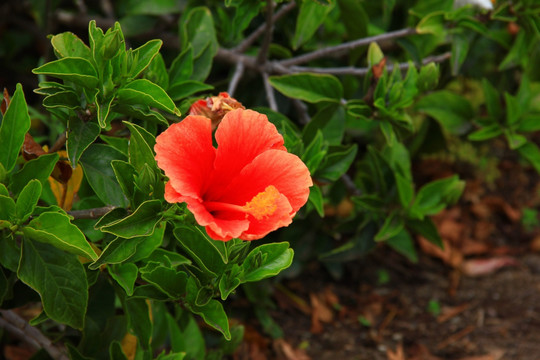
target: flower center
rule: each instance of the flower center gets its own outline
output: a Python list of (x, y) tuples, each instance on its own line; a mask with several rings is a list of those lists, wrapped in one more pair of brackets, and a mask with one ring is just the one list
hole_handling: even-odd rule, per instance
[(259, 193), (243, 206), (220, 202), (206, 201), (204, 205), (208, 212), (219, 211), (234, 211), (252, 215), (254, 217), (259, 220), (271, 215), (277, 210), (277, 202), (280, 196), (279, 192), (273, 185), (269, 185), (264, 191)]
[(277, 207), (277, 200), (279, 199), (280, 195), (279, 191), (272, 185), (270, 185), (262, 192), (253, 197), (251, 201), (246, 203), (244, 207), (248, 213), (249, 213), (253, 216), (258, 220), (271, 215), (276, 211)]

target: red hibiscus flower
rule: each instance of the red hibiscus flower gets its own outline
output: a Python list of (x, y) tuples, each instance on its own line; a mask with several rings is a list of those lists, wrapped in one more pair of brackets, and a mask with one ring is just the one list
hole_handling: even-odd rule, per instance
[(279, 228), (290, 224), (294, 215), (307, 201), (312, 180), (305, 164), (296, 156), (287, 152), (282, 137), (264, 115), (251, 110), (238, 109), (226, 113), (215, 133), (217, 148), (213, 147), (211, 119), (203, 116), (189, 115), (182, 122), (172, 125), (157, 137), (155, 148), (158, 165), (170, 180), (166, 183), (165, 198), (168, 202), (185, 202), (199, 224), (205, 227), (208, 235), (214, 239), (226, 241), (236, 237), (245, 240), (258, 239)]
[(212, 128), (214, 131), (226, 113), (235, 109), (246, 109), (243, 105), (235, 99), (230, 97), (228, 93), (224, 92), (220, 92), (218, 96), (214, 96), (199, 100), (192, 104), (189, 110), (189, 115), (202, 115), (212, 119)]

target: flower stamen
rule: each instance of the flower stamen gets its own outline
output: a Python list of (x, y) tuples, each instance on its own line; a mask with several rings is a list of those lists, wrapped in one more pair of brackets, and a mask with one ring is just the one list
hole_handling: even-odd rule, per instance
[(273, 214), (277, 209), (277, 202), (280, 196), (279, 191), (272, 185), (270, 185), (262, 192), (253, 197), (251, 201), (247, 202), (244, 207), (245, 211), (253, 216), (258, 220), (260, 220)]

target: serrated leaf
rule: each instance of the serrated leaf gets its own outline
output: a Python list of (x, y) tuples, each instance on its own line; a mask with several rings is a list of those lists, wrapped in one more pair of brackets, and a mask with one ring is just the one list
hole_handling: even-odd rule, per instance
[(66, 57), (58, 60), (52, 61), (32, 70), (33, 73), (39, 75), (47, 75), (67, 81), (75, 83), (89, 89), (95, 89), (99, 81), (97, 73), (91, 62), (81, 57)]
[(24, 142), (25, 135), (30, 127), (30, 119), (26, 102), (21, 84), (17, 84), (15, 92), (12, 97), (9, 105), (2, 119), (0, 130), (0, 163), (6, 172), (10, 172), (14, 167), (21, 148)]
[(91, 259), (95, 261), (98, 257), (93, 248), (92, 248), (79, 228), (71, 223), (67, 215), (57, 212), (46, 212), (31, 221), (28, 225), (24, 226), (22, 230), (25, 236), (37, 241), (50, 244), (60, 249), (67, 251), (71, 253)]
[(339, 102), (343, 96), (343, 89), (339, 80), (335, 77), (331, 75), (306, 73), (277, 76), (272, 76), (269, 78), (271, 85), (286, 96), (303, 100), (312, 103), (317, 103), (322, 101)]
[(26, 185), (18, 196), (15, 209), (16, 217), (19, 223), (22, 223), (26, 221), (32, 213), (41, 195), (42, 187), (41, 183), (37, 179), (32, 180)]
[(44, 310), (51, 319), (78, 329), (82, 329), (88, 302), (88, 285), (84, 268), (75, 255), (68, 254), (50, 245), (32, 241), (25, 238), (22, 242), (22, 254), (17, 274), (21, 280), (40, 294)]

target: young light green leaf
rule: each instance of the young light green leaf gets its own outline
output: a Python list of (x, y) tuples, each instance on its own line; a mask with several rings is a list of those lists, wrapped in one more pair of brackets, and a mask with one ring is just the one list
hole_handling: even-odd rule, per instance
[(128, 104), (142, 104), (161, 109), (180, 116), (180, 113), (173, 101), (165, 91), (157, 85), (146, 79), (138, 79), (128, 83), (117, 91), (117, 99)]
[(64, 32), (51, 37), (51, 43), (58, 58), (72, 57), (88, 59), (91, 57), (91, 52), (89, 47), (78, 37), (74, 33), (70, 32)]
[(6, 172), (10, 172), (14, 167), (21, 148), (23, 144), (26, 132), (30, 129), (30, 119), (26, 102), (21, 84), (17, 84), (15, 92), (12, 97), (9, 105), (3, 117), (0, 128), (0, 163)]
[(295, 74), (269, 77), (271, 85), (286, 96), (306, 101), (312, 103), (317, 103), (322, 101), (339, 102), (343, 96), (343, 89), (339, 80), (335, 77), (331, 75), (306, 73)]
[(41, 195), (42, 187), (41, 183), (37, 179), (33, 179), (25, 186), (18, 196), (15, 209), (16, 217), (19, 223), (22, 223), (26, 221), (32, 213)]
[(22, 230), (25, 235), (30, 238), (44, 243), (48, 243), (58, 248), (95, 261), (98, 257), (94, 250), (86, 239), (84, 235), (79, 228), (71, 223), (67, 215), (57, 212), (45, 212), (34, 219), (26, 226), (24, 226)]
[(149, 41), (132, 52), (134, 63), (129, 75), (133, 78), (135, 78), (138, 76), (147, 68), (154, 58), (158, 53), (164, 41), (158, 39), (154, 39)]
[(91, 62), (83, 58), (77, 57), (67, 57), (52, 61), (32, 70), (33, 73), (39, 75), (47, 75), (67, 81), (75, 83), (88, 89), (92, 89), (96, 87), (99, 81), (97, 73)]
[(24, 238), (22, 242), (22, 254), (17, 273), (21, 280), (40, 294), (45, 312), (51, 319), (78, 329), (82, 329), (84, 325), (84, 320), (88, 302), (88, 287), (86, 275), (84, 268), (76, 256), (64, 252), (51, 245), (33, 241)]

